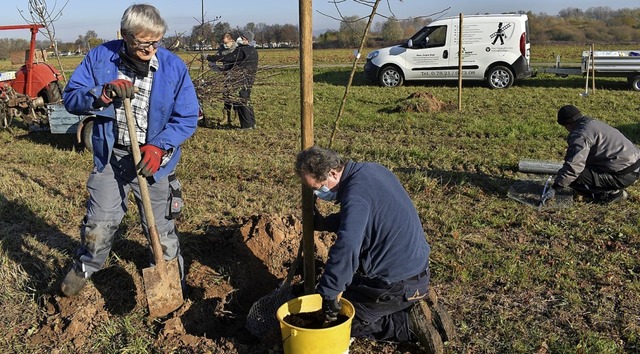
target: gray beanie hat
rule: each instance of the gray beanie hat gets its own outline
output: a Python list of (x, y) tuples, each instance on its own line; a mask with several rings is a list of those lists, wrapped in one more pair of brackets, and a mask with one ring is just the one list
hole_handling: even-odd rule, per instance
[(254, 39), (254, 33), (249, 30), (245, 30), (241, 32), (241, 36), (245, 38), (250, 42), (252, 42)]
[(582, 118), (583, 116), (579, 109), (572, 105), (565, 105), (558, 110), (557, 116), (557, 120), (558, 124), (563, 125), (567, 125), (575, 122)]

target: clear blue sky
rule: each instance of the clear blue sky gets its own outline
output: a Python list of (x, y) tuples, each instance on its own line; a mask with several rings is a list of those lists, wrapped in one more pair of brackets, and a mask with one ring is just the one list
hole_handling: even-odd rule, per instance
[[(73, 41), (90, 30), (94, 30), (101, 39), (115, 38), (122, 12), (133, 3), (150, 3), (157, 7), (169, 25), (169, 34), (182, 33), (190, 33), (192, 27), (198, 24), (201, 17), (203, 0), (154, 0), (142, 1), (120, 0), (95, 1), (87, 0), (69, 0), (60, 19), (55, 24), (57, 38), (62, 41)], [(556, 15), (561, 9), (572, 7), (584, 10), (597, 6), (607, 6), (613, 9), (640, 7), (640, 3), (629, 0), (540, 0), (524, 1), (502, 0), (382, 0), (378, 12), (390, 17), (390, 8), (398, 19), (431, 15), (450, 7), (442, 16), (456, 16), (460, 13), (466, 14), (511, 12), (521, 10)], [(231, 23), (232, 28), (244, 26), (248, 22), (272, 24), (299, 24), (299, 2), (294, 0), (204, 0), (205, 20), (211, 20), (220, 15), (220, 21)], [(370, 8), (350, 0), (346, 0), (338, 4), (339, 12), (330, 0), (313, 0), (312, 4), (313, 10), (313, 27), (315, 32), (330, 29), (338, 29), (339, 21), (318, 13), (321, 12), (337, 18), (341, 14), (345, 16), (367, 16), (370, 12)], [(28, 0), (2, 0), (4, 4), (0, 13), (0, 25), (25, 24), (18, 10), (28, 11)], [(0, 38), (29, 38), (29, 31), (0, 31)], [(60, 7), (65, 0), (46, 0), (50, 7), (56, 4)], [(375, 21), (384, 21), (383, 17), (377, 17)], [(45, 39), (42, 35), (37, 39)]]

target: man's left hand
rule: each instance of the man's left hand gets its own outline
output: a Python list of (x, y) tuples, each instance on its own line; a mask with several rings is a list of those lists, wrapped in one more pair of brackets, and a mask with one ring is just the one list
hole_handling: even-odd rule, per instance
[(140, 147), (141, 156), (141, 160), (136, 167), (144, 177), (151, 177), (160, 167), (162, 159), (164, 152), (159, 148), (155, 146), (147, 144)]

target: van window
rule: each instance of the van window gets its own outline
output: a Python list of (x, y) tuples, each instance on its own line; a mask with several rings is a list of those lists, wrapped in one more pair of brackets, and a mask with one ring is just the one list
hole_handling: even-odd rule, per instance
[(440, 47), (445, 45), (446, 43), (447, 25), (442, 26), (426, 27), (422, 30), (417, 33), (411, 38), (413, 43), (413, 48), (427, 48)]

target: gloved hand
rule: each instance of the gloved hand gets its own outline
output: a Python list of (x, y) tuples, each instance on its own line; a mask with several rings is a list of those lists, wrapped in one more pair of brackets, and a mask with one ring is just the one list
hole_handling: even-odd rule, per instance
[(326, 322), (332, 322), (337, 320), (337, 317), (340, 311), (342, 306), (339, 298), (330, 299), (323, 297), (322, 304), (322, 311), (324, 315)]
[(556, 194), (556, 190), (552, 187), (551, 187), (541, 196), (540, 203), (542, 205), (546, 205), (550, 200), (554, 199)]
[(152, 145), (147, 144), (140, 147), (141, 156), (141, 160), (136, 167), (140, 172), (140, 174), (146, 177), (151, 177), (160, 167), (162, 158), (164, 151), (157, 147)]
[(103, 88), (102, 93), (98, 101), (99, 106), (105, 107), (111, 103), (114, 97), (127, 98), (132, 98), (134, 94), (134, 87), (132, 82), (124, 79), (116, 79), (104, 85)]

